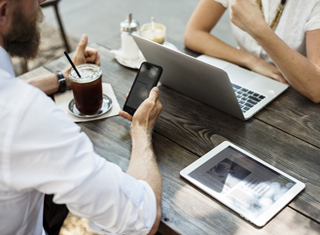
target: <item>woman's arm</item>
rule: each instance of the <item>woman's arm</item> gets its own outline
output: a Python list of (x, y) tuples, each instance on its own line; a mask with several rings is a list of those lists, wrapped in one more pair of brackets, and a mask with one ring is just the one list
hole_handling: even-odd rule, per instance
[(285, 83), (286, 81), (277, 67), (248, 52), (233, 47), (229, 45), (210, 34), (211, 31), (219, 21), (226, 9), (219, 3), (212, 0), (201, 0), (191, 17), (187, 25), (185, 35), (184, 42), (186, 47), (202, 54), (210, 55), (250, 69), (251, 70), (279, 81)]
[(237, 49), (227, 44), (209, 33), (214, 28), (222, 16), (226, 9), (219, 3), (212, 0), (201, 0), (192, 15), (187, 25), (184, 40), (185, 46), (192, 50), (196, 51), (202, 54), (205, 54), (230, 61), (237, 64), (244, 65), (243, 58), (244, 51), (237, 50)]
[(258, 5), (254, 1), (252, 2), (248, 0), (236, 0), (232, 7), (232, 12), (231, 21), (237, 26), (249, 34), (259, 43), (274, 62), (285, 78), (295, 89), (315, 103), (320, 103), (320, 30), (308, 31), (306, 37), (307, 57), (303, 56), (288, 45), (276, 35), (270, 27), (266, 23), (262, 17)]

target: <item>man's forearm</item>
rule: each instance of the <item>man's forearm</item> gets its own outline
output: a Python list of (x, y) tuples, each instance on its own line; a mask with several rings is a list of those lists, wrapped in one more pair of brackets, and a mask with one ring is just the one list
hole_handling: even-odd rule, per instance
[[(30, 84), (38, 88), (48, 95), (54, 94), (54, 93), (58, 92), (59, 88), (59, 84), (57, 76), (55, 73), (50, 73), (52, 74), (49, 74), (32, 78), (26, 79), (25, 81)], [(71, 85), (69, 79), (69, 73), (70, 69), (66, 69), (62, 71), (63, 74), (66, 79), (66, 83), (67, 87), (70, 87)]]
[(157, 163), (155, 154), (153, 150), (151, 138), (152, 131), (143, 126), (136, 127), (131, 127), (132, 146), (132, 150), (131, 159), (126, 173), (132, 176), (139, 180), (143, 180), (147, 182), (151, 187), (154, 192), (156, 199), (157, 212), (155, 222), (151, 230), (148, 235), (156, 233), (161, 220), (161, 206), (162, 184), (162, 177)]
[(137, 179), (146, 181), (152, 188), (156, 196), (158, 203), (161, 199), (162, 187), (162, 177), (157, 163), (155, 154), (153, 150), (151, 139), (151, 131), (147, 130), (147, 128), (143, 127), (138, 127), (136, 128), (132, 128), (131, 132), (132, 140), (132, 148), (131, 159), (127, 170), (127, 174), (131, 175)]

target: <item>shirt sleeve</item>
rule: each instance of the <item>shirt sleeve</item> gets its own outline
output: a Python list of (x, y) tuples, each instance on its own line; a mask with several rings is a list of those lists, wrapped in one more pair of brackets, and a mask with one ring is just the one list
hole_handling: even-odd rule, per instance
[(219, 3), (226, 8), (228, 8), (229, 4), (228, 0), (214, 0), (214, 1)]
[(320, 2), (318, 1), (312, 10), (309, 18), (305, 26), (305, 31), (309, 31), (313, 30), (320, 29)]
[(139, 181), (123, 172), (120, 167), (100, 157), (94, 152), (92, 143), (84, 133), (80, 132), (80, 128), (75, 124), (48, 98), (39, 91), (36, 96), (31, 96), (24, 105), (25, 109), (19, 115), (13, 136), (10, 157), (10, 173), (9, 178), (10, 184), (17, 190), (31, 190), (35, 189), (46, 194), (54, 194), (54, 202), (58, 204), (65, 204), (73, 214), (90, 219), (93, 228), (101, 233), (110, 234), (147, 234), (153, 226), (156, 215), (156, 200), (153, 191), (146, 182)]

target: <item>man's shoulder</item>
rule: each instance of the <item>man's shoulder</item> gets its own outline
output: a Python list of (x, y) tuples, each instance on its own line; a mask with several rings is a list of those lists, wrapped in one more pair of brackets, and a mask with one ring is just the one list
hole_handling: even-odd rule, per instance
[(18, 78), (2, 79), (0, 77), (0, 91), (1, 89), (0, 97), (2, 97), (2, 100), (6, 100), (6, 103), (15, 103), (16, 105), (20, 104), (22, 105), (28, 103), (28, 101), (35, 100), (42, 100), (42, 99), (46, 100), (48, 97), (42, 91), (37, 88), (34, 87)]
[(7, 118), (15, 117), (19, 119), (26, 118), (27, 115), (36, 116), (41, 116), (45, 113), (53, 113), (57, 108), (52, 99), (39, 89), (17, 78), (4, 79), (0, 78), (0, 107), (3, 115), (0, 115), (0, 119)]

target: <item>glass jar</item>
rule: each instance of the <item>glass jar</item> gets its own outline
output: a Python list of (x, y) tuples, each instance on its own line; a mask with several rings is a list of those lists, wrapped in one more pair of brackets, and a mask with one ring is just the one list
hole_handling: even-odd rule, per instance
[(125, 59), (134, 60), (139, 58), (139, 49), (132, 37), (133, 32), (134, 33), (138, 33), (139, 27), (139, 23), (136, 21), (132, 19), (132, 15), (131, 13), (127, 15), (127, 19), (120, 24), (121, 32), (121, 43), (122, 57)]

